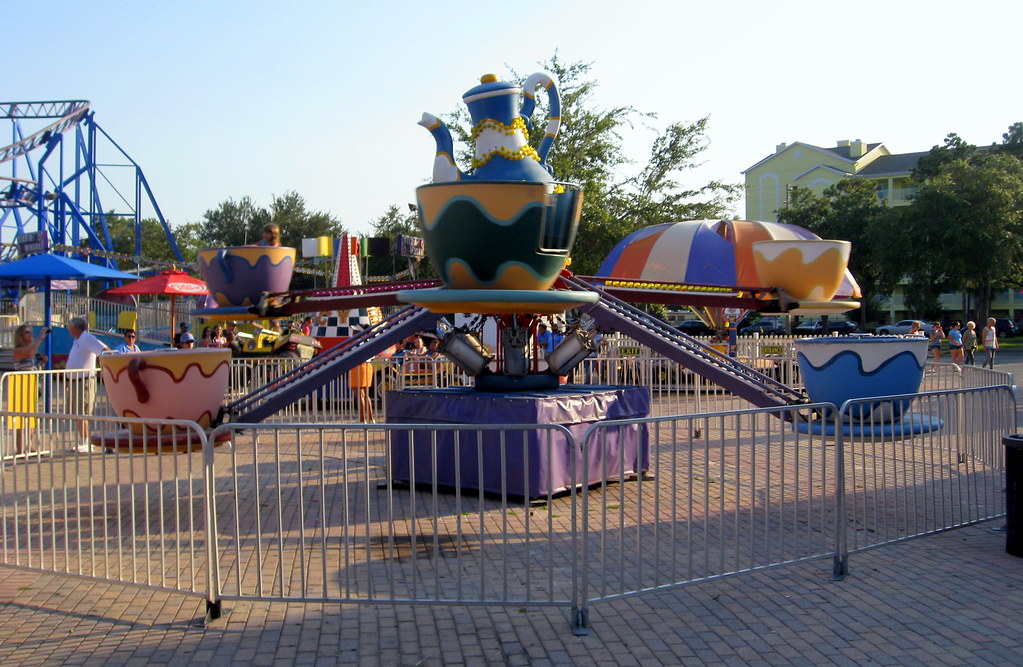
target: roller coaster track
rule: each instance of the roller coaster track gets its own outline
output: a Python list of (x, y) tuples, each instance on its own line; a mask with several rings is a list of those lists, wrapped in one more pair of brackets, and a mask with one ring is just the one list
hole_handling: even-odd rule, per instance
[(34, 149), (47, 143), (52, 136), (63, 133), (78, 124), (85, 116), (89, 108), (90, 102), (85, 100), (73, 100), (71, 101), (22, 102), (8, 102), (0, 103), (0, 120), (29, 119), (44, 119), (53, 118), (58, 120), (28, 136), (0, 149), (0, 164), (30, 152)]

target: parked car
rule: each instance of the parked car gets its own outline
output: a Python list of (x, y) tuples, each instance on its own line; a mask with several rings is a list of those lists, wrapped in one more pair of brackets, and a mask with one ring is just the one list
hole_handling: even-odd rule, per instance
[(802, 323), (794, 329), (794, 333), (801, 335), (818, 335), (831, 334), (846, 335), (859, 331), (859, 327), (854, 323), (847, 320), (828, 320), (826, 331), (821, 319), (813, 321), (807, 321)]
[(686, 320), (677, 325), (677, 330), (690, 336), (710, 336), (715, 334), (716, 332), (699, 320)]
[(786, 333), (785, 327), (779, 320), (772, 318), (763, 318), (753, 324), (739, 328), (738, 335), (752, 335), (755, 333), (762, 335), (782, 335)]
[(998, 337), (1015, 337), (1018, 333), (1018, 326), (1012, 320), (1005, 318), (997, 318), (995, 324)]
[(921, 322), (920, 332), (927, 336), (930, 335), (933, 329), (933, 325), (919, 320), (908, 319), (910, 320), (903, 320), (893, 325), (882, 325), (875, 330), (878, 335), (900, 335), (909, 333), (914, 322)]

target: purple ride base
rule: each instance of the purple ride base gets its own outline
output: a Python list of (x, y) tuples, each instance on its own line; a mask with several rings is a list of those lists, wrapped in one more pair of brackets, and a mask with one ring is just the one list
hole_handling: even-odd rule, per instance
[[(587, 461), (582, 460), (583, 435), (596, 422), (647, 417), (651, 400), (647, 388), (573, 385), (547, 391), (502, 393), (478, 392), (471, 388), (389, 391), (387, 397), (387, 424), (558, 424), (566, 427), (576, 441), (574, 449), (562, 433), (551, 431), (431, 431), (425, 430), (393, 431), (391, 442), (393, 480), (417, 485), (428, 484), (500, 494), (503, 488), (510, 497), (538, 498), (568, 490), (572, 484), (572, 459), (574, 455), (581, 484), (586, 486), (641, 473), (648, 469), (649, 445), (647, 424), (630, 424), (608, 429), (593, 439)], [(436, 463), (432, 455), (434, 435), (436, 439)], [(502, 432), (504, 436), (504, 466), (501, 454)], [(482, 482), (480, 478), (480, 452), (482, 456)], [(457, 461), (455, 442), (458, 434)]]

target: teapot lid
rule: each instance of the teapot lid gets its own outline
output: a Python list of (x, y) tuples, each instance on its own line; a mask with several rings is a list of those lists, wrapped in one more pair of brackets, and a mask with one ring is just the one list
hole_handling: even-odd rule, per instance
[(521, 87), (514, 83), (499, 81), (495, 74), (485, 74), (480, 78), (481, 84), (474, 87), (464, 93), (463, 98), (463, 102), (468, 103), (489, 97), (514, 93), (515, 94), (521, 94)]

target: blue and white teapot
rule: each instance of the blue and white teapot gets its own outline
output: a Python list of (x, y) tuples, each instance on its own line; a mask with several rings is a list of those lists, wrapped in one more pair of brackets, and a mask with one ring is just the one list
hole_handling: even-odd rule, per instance
[[(549, 183), (554, 180), (546, 159), (560, 128), (560, 99), (554, 75), (544, 72), (529, 76), (523, 86), (498, 80), (494, 74), (483, 75), (479, 84), (462, 95), (473, 121), (474, 158), (471, 171), (465, 174), (457, 168), (453, 156), (453, 143), (449, 129), (434, 115), (425, 113), (419, 123), (432, 132), (437, 144), (433, 175), (433, 183), (474, 180), (505, 181), (519, 181)], [(534, 149), (528, 142), (528, 122), (536, 104), (534, 94), (537, 87), (541, 87), (547, 92), (550, 109), (550, 122), (538, 148)]]

